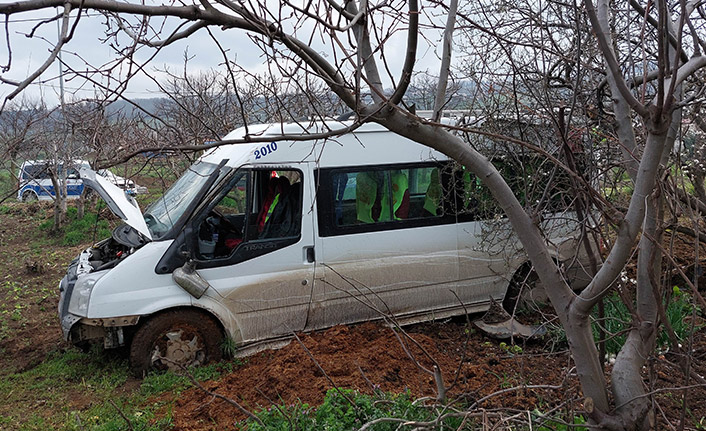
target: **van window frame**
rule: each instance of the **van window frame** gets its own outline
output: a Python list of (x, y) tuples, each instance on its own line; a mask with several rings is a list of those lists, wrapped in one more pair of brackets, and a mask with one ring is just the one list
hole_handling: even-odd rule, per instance
[(456, 204), (456, 192), (451, 190), (452, 184), (450, 176), (444, 180), (440, 175), (440, 181), (448, 187), (453, 196), (452, 201), (443, 201), (445, 210), (443, 214), (438, 216), (422, 217), (398, 220), (393, 219), (388, 221), (338, 226), (335, 221), (335, 205), (332, 188), (333, 184), (333, 175), (344, 173), (348, 174), (353, 173), (398, 170), (413, 169), (438, 168), (440, 172), (445, 172), (450, 166), (449, 161), (429, 161), (417, 163), (386, 164), (372, 165), (361, 165), (338, 167), (321, 167), (316, 169), (314, 173), (317, 189), (316, 198), (317, 204), (318, 236), (325, 237), (415, 228), (440, 225), (453, 224), (457, 222), (454, 209)]
[[(289, 166), (258, 166), (248, 165), (235, 170), (232, 176), (228, 177), (219, 185), (219, 189), (207, 197), (188, 223), (191, 238), (187, 240), (192, 256), (197, 268), (214, 268), (235, 265), (295, 244), (301, 240), (302, 236), (304, 185), (305, 177), (302, 169)], [(262, 199), (262, 196), (255, 196), (260, 178), (256, 178), (256, 173), (265, 171), (293, 171), (299, 174), (302, 187), (300, 186), (297, 212), (300, 216), (298, 234), (295, 236), (279, 238), (259, 238), (251, 239), (247, 238), (248, 225), (252, 217), (258, 216), (251, 212), (254, 203)], [(241, 173), (247, 174), (246, 189), (246, 210), (244, 222), (245, 226), (243, 234), (243, 241), (234, 248), (229, 255), (210, 259), (196, 258), (198, 247), (198, 228), (212, 210), (230, 190), (227, 186), (235, 176)]]

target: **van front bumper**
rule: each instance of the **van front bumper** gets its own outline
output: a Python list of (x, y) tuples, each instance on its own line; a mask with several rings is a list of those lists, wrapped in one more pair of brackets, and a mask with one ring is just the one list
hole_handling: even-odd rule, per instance
[(59, 285), (60, 294), (59, 305), (59, 316), (63, 337), (67, 341), (77, 345), (87, 342), (102, 342), (105, 348), (116, 348), (125, 345), (125, 337), (123, 328), (129, 326), (133, 326), (138, 323), (140, 316), (123, 316), (107, 318), (89, 318), (78, 316), (69, 312), (69, 306), (70, 300), (75, 284), (75, 277), (72, 282), (67, 275), (61, 281)]

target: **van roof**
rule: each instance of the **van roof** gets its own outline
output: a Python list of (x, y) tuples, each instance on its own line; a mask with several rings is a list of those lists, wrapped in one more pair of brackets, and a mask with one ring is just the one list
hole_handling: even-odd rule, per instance
[(201, 160), (216, 163), (228, 158), (228, 166), (237, 167), (247, 164), (260, 165), (276, 165), (301, 162), (317, 162), (320, 167), (337, 167), (399, 163), (409, 163), (433, 160), (448, 160), (446, 156), (425, 146), (398, 135), (375, 123), (367, 123), (350, 132), (324, 139), (298, 140), (276, 139), (284, 135), (302, 137), (337, 130), (343, 130), (353, 125), (352, 121), (329, 120), (306, 123), (277, 123), (254, 125), (237, 129), (225, 136), (224, 140), (244, 139), (246, 135), (251, 138), (273, 137), (272, 141), (224, 145), (210, 150), (205, 153)]

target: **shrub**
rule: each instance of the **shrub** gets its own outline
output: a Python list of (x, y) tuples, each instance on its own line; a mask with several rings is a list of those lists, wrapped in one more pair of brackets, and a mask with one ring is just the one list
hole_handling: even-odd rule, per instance
[(97, 214), (90, 212), (86, 212), (83, 218), (77, 219), (76, 208), (69, 208), (66, 219), (71, 221), (66, 225), (62, 241), (62, 245), (68, 246), (72, 246), (87, 242), (93, 242), (100, 239), (109, 237), (111, 234), (107, 220), (97, 220)]

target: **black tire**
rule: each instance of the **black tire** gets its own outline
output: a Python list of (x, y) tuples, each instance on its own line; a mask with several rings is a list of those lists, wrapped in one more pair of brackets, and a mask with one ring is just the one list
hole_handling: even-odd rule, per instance
[(539, 282), (539, 280), (535, 272), (529, 268), (525, 267), (518, 270), (514, 275), (509, 284), (508, 289), (502, 303), (503, 308), (512, 316), (517, 310), (528, 307), (532, 303), (531, 292)]
[(199, 366), (218, 361), (222, 358), (221, 348), (223, 334), (219, 325), (214, 319), (204, 313), (193, 310), (174, 310), (161, 313), (151, 318), (136, 331), (132, 340), (130, 348), (130, 362), (133, 373), (138, 377), (143, 377), (148, 371), (155, 370), (160, 371), (169, 369), (176, 370), (186, 367)]
[(36, 194), (30, 191), (25, 191), (22, 195), (22, 202), (34, 202), (38, 200), (38, 198)]

